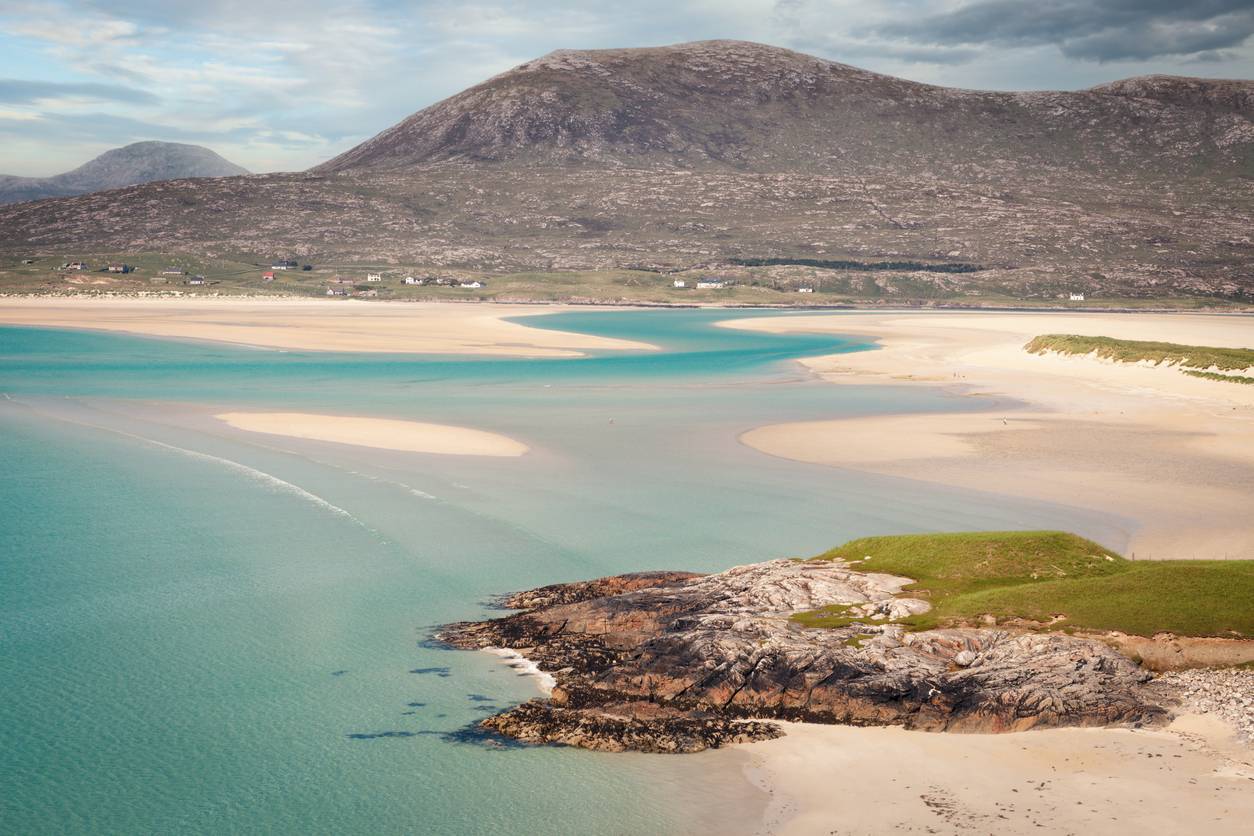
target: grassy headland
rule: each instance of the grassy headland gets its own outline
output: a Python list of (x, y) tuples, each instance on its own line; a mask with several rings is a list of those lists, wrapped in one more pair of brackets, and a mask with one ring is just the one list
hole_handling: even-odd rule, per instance
[(1251, 384), (1254, 378), (1230, 373), (1254, 368), (1254, 349), (1183, 345), (1164, 342), (1126, 340), (1097, 336), (1050, 334), (1036, 337), (1024, 346), (1026, 351), (1036, 354), (1051, 352), (1080, 356), (1092, 354), (1099, 358), (1126, 363), (1146, 362), (1176, 366), (1187, 374), (1204, 378)]
[[(900, 621), (910, 629), (927, 629), (952, 624), (977, 622), (988, 615), (1000, 621), (1016, 619), (1049, 624), (1058, 629), (1114, 630), (1146, 637), (1162, 631), (1191, 636), (1254, 637), (1254, 561), (1129, 561), (1092, 541), (1064, 532), (1038, 531), (1030, 532), (986, 532), (872, 537), (851, 541), (812, 560), (842, 560), (861, 570), (911, 577), (915, 582), (905, 588), (903, 595), (929, 601), (932, 610)], [(806, 626), (835, 628), (869, 621), (849, 615), (849, 607), (827, 607), (794, 615), (792, 619)]]

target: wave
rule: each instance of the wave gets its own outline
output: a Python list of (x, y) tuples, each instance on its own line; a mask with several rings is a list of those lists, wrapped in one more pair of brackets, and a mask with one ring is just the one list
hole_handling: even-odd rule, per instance
[(266, 472), (233, 460), (177, 446), (121, 431), (113, 430), (122, 435), (199, 460), (211, 462), (225, 466), (277, 491), (295, 496), (365, 527), (363, 523), (346, 510), (299, 486)]
[(550, 674), (541, 670), (536, 663), (517, 652), (508, 648), (486, 647), (484, 651), (499, 657), (522, 675), (533, 676), (537, 681), (537, 685), (545, 695), (550, 695), (557, 683), (555, 678)]

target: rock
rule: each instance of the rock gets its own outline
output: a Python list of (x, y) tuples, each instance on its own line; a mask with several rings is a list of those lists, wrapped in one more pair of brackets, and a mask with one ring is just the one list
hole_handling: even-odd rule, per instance
[(549, 701), (536, 701), (484, 721), (485, 727), (524, 740), (609, 750), (692, 751), (771, 733), (741, 720), (777, 719), (865, 725), (901, 725), (911, 729), (992, 732), (1042, 727), (1156, 723), (1166, 717), (1170, 695), (1146, 686), (1152, 675), (1099, 641), (1060, 634), (973, 628), (910, 631), (887, 621), (835, 629), (806, 628), (788, 618), (794, 613), (836, 603), (881, 613), (919, 611), (919, 601), (894, 610), (895, 597), (911, 579), (856, 571), (841, 563), (776, 560), (705, 576), (651, 574), (548, 587), (507, 600), (556, 602), (496, 620), (447, 625), (436, 636), (456, 648), (507, 647), (522, 653), (558, 680)]

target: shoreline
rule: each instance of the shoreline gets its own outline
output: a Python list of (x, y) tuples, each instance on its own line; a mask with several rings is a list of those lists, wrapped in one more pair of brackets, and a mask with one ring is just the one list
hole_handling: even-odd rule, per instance
[[(1173, 368), (1117, 363), (1086, 357), (1028, 354), (1021, 346), (1037, 334), (1067, 332), (1201, 344), (1254, 346), (1254, 318), (1180, 314), (1143, 316), (1026, 314), (1006, 315), (936, 312), (915, 314), (837, 314), (723, 321), (720, 326), (768, 332), (845, 333), (878, 338), (879, 350), (804, 359), (802, 364), (826, 381), (838, 384), (935, 386), (953, 397), (960, 410), (766, 425), (742, 433), (741, 442), (761, 452), (788, 459), (1110, 512), (1137, 522), (1125, 552), (1138, 559), (1254, 557), (1254, 528), (1245, 520), (1254, 497), (1254, 387), (1187, 376)], [(1008, 399), (1023, 406), (1004, 409), (993, 404)]]
[(512, 316), (541, 316), (573, 309), (569, 306), (493, 305), (490, 309), (471, 303), (422, 303), (345, 305), (313, 299), (269, 299), (260, 297), (176, 298), (64, 298), (30, 297), (0, 305), (0, 325), (70, 329), (169, 339), (182, 339), (277, 350), (412, 354), (461, 354), (510, 357), (580, 357), (591, 351), (650, 351), (658, 348), (646, 343), (542, 328), (509, 321)]

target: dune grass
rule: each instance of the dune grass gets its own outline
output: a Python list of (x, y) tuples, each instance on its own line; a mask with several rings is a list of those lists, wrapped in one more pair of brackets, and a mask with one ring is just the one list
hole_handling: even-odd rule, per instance
[(1212, 368), (1224, 372), (1234, 372), (1254, 368), (1254, 349), (1194, 346), (1162, 342), (1123, 340), (1106, 337), (1051, 334), (1035, 337), (1024, 346), (1029, 353), (1041, 354), (1051, 351), (1074, 355), (1094, 354), (1099, 358), (1128, 363), (1147, 362), (1177, 366), (1187, 373), (1203, 378), (1243, 383), (1251, 382), (1250, 378), (1207, 371)]
[[(876, 537), (853, 540), (812, 560), (844, 560), (858, 569), (914, 578), (902, 595), (929, 600), (931, 611), (899, 621), (910, 629), (926, 629), (958, 623), (971, 623), (989, 615), (1000, 621), (1018, 619), (1049, 624), (1056, 629), (1114, 630), (1146, 636), (1161, 632), (1198, 636), (1254, 636), (1254, 561), (1130, 561), (1089, 540), (1065, 532), (1033, 531), (1025, 532), (987, 532)], [(806, 626), (835, 628), (867, 621), (848, 615), (849, 607), (838, 605), (795, 614), (792, 619)]]

